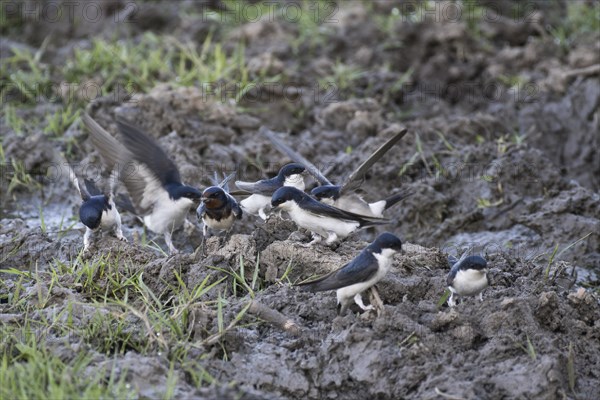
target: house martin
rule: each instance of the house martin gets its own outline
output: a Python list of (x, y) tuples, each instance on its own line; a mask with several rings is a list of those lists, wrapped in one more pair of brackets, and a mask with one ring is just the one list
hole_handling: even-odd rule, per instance
[(340, 268), (318, 279), (297, 284), (307, 290), (314, 292), (332, 290), (337, 290), (338, 315), (343, 315), (348, 307), (353, 301), (364, 311), (375, 308), (371, 305), (365, 306), (362, 299), (361, 293), (377, 284), (388, 272), (392, 264), (394, 254), (401, 251), (402, 244), (400, 238), (388, 232), (381, 234), (368, 246), (363, 250), (351, 261)]
[(313, 241), (308, 244), (311, 245), (320, 241), (322, 237), (327, 237), (326, 243), (331, 244), (339, 238), (345, 238), (355, 231), (362, 228), (389, 223), (391, 221), (385, 219), (360, 215), (337, 208), (320, 202), (314, 199), (307, 194), (293, 187), (286, 187), (278, 188), (273, 195), (271, 201), (271, 205), (289, 213), (290, 217), (299, 227), (304, 228), (312, 232), (313, 236)]
[(286, 144), (273, 132), (262, 126), (261, 131), (274, 145), (278, 149), (296, 162), (302, 163), (321, 185), (310, 192), (317, 200), (344, 210), (367, 216), (382, 218), (385, 210), (412, 194), (411, 192), (405, 191), (392, 195), (385, 199), (371, 203), (364, 200), (362, 196), (355, 193), (365, 178), (366, 172), (402, 138), (406, 135), (408, 129), (402, 128), (382, 145), (365, 161), (352, 172), (341, 185), (335, 185), (319, 171), (317, 167)]
[(448, 300), (448, 305), (453, 308), (456, 303), (453, 298), (454, 294), (461, 296), (474, 296), (479, 295), (480, 301), (483, 301), (483, 291), (489, 284), (489, 279), (487, 275), (488, 270), (486, 260), (478, 255), (467, 256), (468, 252), (464, 252), (466, 253), (458, 260), (450, 255), (448, 261), (451, 268), (446, 281), (451, 294)]
[(117, 121), (123, 145), (102, 128), (89, 115), (84, 114), (81, 119), (91, 132), (91, 140), (109, 168), (119, 167), (119, 178), (123, 183), (130, 196), (137, 215), (141, 217), (145, 225), (149, 230), (158, 234), (162, 234), (171, 254), (178, 252), (172, 242), (172, 232), (183, 224), (192, 205), (200, 199), (202, 194), (198, 189), (183, 184), (177, 167), (155, 140), (129, 123), (119, 119)]
[(84, 180), (83, 185), (72, 169), (66, 164), (68, 169), (70, 179), (78, 191), (82, 200), (79, 210), (79, 218), (86, 228), (83, 240), (84, 246), (84, 252), (88, 252), (92, 234), (98, 231), (108, 231), (114, 233), (118, 240), (127, 241), (122, 232), (120, 215), (114, 202), (113, 198), (114, 184), (116, 181), (115, 173), (111, 175), (111, 185), (105, 194), (101, 192), (91, 180)]
[(266, 179), (255, 182), (250, 182), (236, 181), (235, 185), (242, 190), (252, 194), (240, 202), (241, 208), (248, 214), (260, 216), (264, 220), (268, 219), (265, 210), (270, 204), (272, 195), (275, 191), (282, 187), (293, 187), (301, 191), (305, 190), (305, 184), (304, 180), (305, 168), (302, 164), (295, 163), (285, 165), (281, 168), (276, 176), (270, 179)]

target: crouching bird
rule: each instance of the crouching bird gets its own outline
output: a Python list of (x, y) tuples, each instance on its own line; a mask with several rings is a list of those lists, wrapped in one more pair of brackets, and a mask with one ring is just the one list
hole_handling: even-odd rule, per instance
[(401, 251), (402, 241), (396, 236), (387, 232), (381, 234), (354, 259), (340, 268), (318, 279), (297, 284), (304, 289), (313, 292), (332, 290), (337, 290), (338, 315), (343, 315), (353, 300), (363, 311), (374, 309), (373, 305), (365, 306), (362, 300), (361, 293), (369, 289), (375, 290), (374, 285), (380, 281), (387, 273), (391, 267), (394, 254)]
[(104, 193), (97, 188), (93, 182), (84, 179), (83, 185), (77, 177), (72, 169), (68, 166), (70, 179), (78, 191), (82, 200), (79, 210), (79, 214), (80, 220), (86, 228), (83, 240), (85, 253), (89, 250), (90, 242), (93, 233), (100, 231), (108, 231), (113, 232), (118, 239), (122, 241), (127, 241), (122, 232), (121, 219), (113, 199), (114, 183), (116, 180), (113, 173), (110, 180), (112, 182), (108, 190)]
[(451, 294), (448, 300), (448, 305), (453, 308), (456, 303), (453, 297), (456, 294), (460, 296), (474, 296), (479, 295), (480, 301), (483, 301), (483, 291), (489, 284), (487, 261), (479, 255), (467, 256), (466, 252), (459, 260), (453, 257), (449, 257), (448, 261), (451, 267), (451, 269), (447, 277), (448, 288)]

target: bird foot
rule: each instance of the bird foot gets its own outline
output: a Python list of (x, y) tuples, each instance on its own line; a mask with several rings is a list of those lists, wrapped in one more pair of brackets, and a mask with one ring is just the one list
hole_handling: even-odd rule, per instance
[(198, 261), (200, 255), (206, 256), (207, 255), (206, 251), (205, 240), (203, 239), (200, 245), (196, 248), (192, 254), (192, 259)]
[(264, 210), (264, 209), (260, 208), (258, 212), (259, 216), (262, 220), (266, 222), (267, 220), (272, 214), (271, 213), (268, 217), (266, 214)]
[[(267, 214), (266, 212), (265, 215), (266, 218), (264, 218), (265, 223), (268, 223), (273, 219), (277, 217), (277, 213), (273, 211), (271, 211)], [(279, 215), (280, 217), (280, 214)]]
[(174, 255), (179, 253), (179, 251), (177, 250), (172, 242), (172, 236), (170, 232), (168, 232), (164, 234), (164, 239), (169, 251), (169, 255)]
[(384, 305), (375, 286), (374, 286), (370, 288), (369, 297), (369, 299), (370, 303), (374, 305), (378, 317), (382, 315), (384, 312)]
[(450, 297), (449, 297), (447, 302), (448, 306), (452, 308), (453, 307), (456, 305), (456, 302), (453, 297), (454, 295), (455, 294), (451, 292)]
[(372, 305), (365, 306), (363, 302), (361, 294), (359, 293), (354, 296), (354, 302), (364, 311), (369, 311), (374, 309), (374, 306)]
[(125, 237), (121, 231), (117, 231), (116, 234), (117, 239), (124, 242), (128, 242), (127, 238)]
[(328, 237), (326, 241), (326, 244), (330, 246), (334, 244), (338, 241), (338, 237), (335, 233), (331, 232), (330, 232)]
[(196, 229), (196, 225), (195, 225), (191, 222), (189, 220), (185, 219), (184, 222), (184, 231), (186, 235), (190, 236), (194, 233)]
[(309, 243), (301, 244), (301, 246), (307, 248), (311, 247), (315, 244), (319, 243), (322, 239), (321, 236), (313, 233), (312, 236), (313, 240), (310, 242)]

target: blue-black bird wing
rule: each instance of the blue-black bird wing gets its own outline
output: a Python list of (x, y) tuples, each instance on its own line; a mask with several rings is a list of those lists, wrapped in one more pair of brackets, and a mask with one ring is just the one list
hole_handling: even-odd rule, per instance
[(386, 211), (388, 209), (394, 205), (408, 197), (413, 196), (414, 192), (410, 190), (401, 190), (401, 191), (395, 194), (391, 195), (385, 199), (386, 203), (385, 207)]
[(115, 196), (114, 201), (116, 205), (118, 208), (129, 212), (135, 215), (137, 213), (136, 209), (131, 200), (129, 197), (121, 193), (119, 193), (119, 194)]
[(302, 164), (311, 175), (320, 182), (321, 185), (333, 185), (320, 171), (317, 167), (308, 160), (294, 150), (280, 139), (274, 132), (263, 126), (258, 131), (270, 140), (271, 143), (281, 152), (285, 154), (293, 161), (297, 163)]
[(232, 196), (228, 194), (228, 199), (233, 213), (237, 219), (241, 219), (243, 215), (243, 212), (236, 199)]
[(214, 173), (213, 177), (210, 178), (211, 184), (211, 186), (219, 186), (219, 175), (217, 171), (214, 171)]
[(299, 203), (299, 205), (302, 209), (315, 215), (331, 217), (342, 220), (359, 222), (361, 227), (387, 224), (391, 221), (387, 219), (361, 215), (350, 212), (325, 204), (314, 199), (307, 195), (305, 195)]
[(124, 183), (139, 214), (146, 215), (156, 207), (160, 207), (159, 202), (163, 199), (168, 186), (176, 186), (181, 185), (180, 174), (176, 166), (161, 148), (155, 140), (142, 132), (138, 128), (120, 119), (117, 123), (127, 151), (123, 157), (122, 166), (120, 172), (120, 179)]
[(130, 195), (137, 214), (143, 215), (151, 212), (157, 200), (162, 197), (161, 191), (166, 190), (164, 186), (168, 183), (180, 183), (180, 175), (175, 165), (166, 155), (155, 141), (131, 125), (123, 121), (118, 123), (125, 146), (112, 136), (95, 122), (89, 115), (84, 114), (81, 119), (91, 132), (90, 137), (94, 145), (101, 155), (106, 168), (112, 171), (118, 179), (122, 181)]
[(371, 252), (367, 250), (363, 250), (357, 257), (350, 262), (339, 269), (332, 272), (318, 279), (297, 284), (297, 286), (303, 286), (308, 290), (313, 292), (339, 289), (345, 287), (355, 284), (367, 281), (373, 277), (377, 273), (378, 267), (377, 259), (373, 256)]
[(117, 124), (122, 135), (123, 142), (127, 148), (133, 155), (135, 160), (146, 165), (149, 169), (160, 181), (164, 185), (174, 183), (181, 184), (181, 179), (179, 171), (177, 167), (155, 140), (132, 125), (122, 119), (118, 118)]
[(366, 172), (394, 146), (401, 138), (405, 136), (407, 132), (407, 128), (403, 128), (372, 153), (371, 156), (355, 169), (345, 180), (341, 186), (340, 193), (341, 194), (350, 190), (350, 191), (358, 189), (365, 177)]
[(102, 158), (104, 166), (107, 170), (112, 171), (117, 167), (121, 167), (122, 162), (124, 158), (124, 152), (125, 150), (121, 144), (86, 113), (84, 113), (81, 118), (81, 119), (84, 124), (90, 131), (90, 139)]
[(448, 263), (450, 268), (452, 268), (459, 260), (455, 257), (451, 255), (449, 255), (448, 258)]
[(69, 178), (79, 193), (81, 198), (84, 202), (89, 200), (92, 196), (87, 189), (85, 184), (81, 184), (81, 179), (77, 177), (77, 175), (68, 162), (65, 160), (64, 164), (66, 167)]
[(446, 281), (448, 286), (451, 286), (460, 268), (460, 264), (459, 260), (454, 257), (450, 255), (449, 257), (448, 255), (448, 264), (450, 265), (451, 269), (447, 276), (447, 277)]
[(255, 182), (250, 182), (236, 181), (235, 184), (237, 188), (253, 194), (258, 194), (266, 196), (272, 196), (274, 192), (278, 189), (283, 186), (283, 182), (276, 177), (262, 180)]
[(229, 188), (229, 183), (233, 178), (236, 174), (235, 170), (234, 172), (224, 178), (218, 185), (220, 187), (227, 193), (231, 192), (230, 191)]
[(89, 179), (85, 179), (84, 178), (85, 186), (87, 190), (91, 196), (96, 196), (104, 194), (96, 185), (95, 182)]
[[(341, 194), (350, 190), (355, 190), (359, 187), (363, 180), (367, 171), (407, 133), (407, 129), (402, 127), (398, 132), (371, 154), (371, 156), (360, 165), (349, 175), (341, 186), (340, 192)], [(274, 132), (263, 126), (260, 128), (260, 132), (271, 141), (272, 144), (280, 151), (290, 157), (293, 161), (304, 165), (311, 175), (313, 175), (321, 185), (333, 185), (333, 183), (321, 173), (317, 167), (282, 141)]]

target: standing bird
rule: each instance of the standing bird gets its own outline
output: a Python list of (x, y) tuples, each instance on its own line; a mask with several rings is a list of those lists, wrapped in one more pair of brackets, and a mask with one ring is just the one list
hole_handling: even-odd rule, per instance
[(466, 251), (459, 261), (453, 257), (449, 257), (448, 261), (451, 267), (451, 269), (447, 277), (448, 288), (451, 294), (448, 300), (448, 305), (453, 308), (456, 303), (453, 298), (454, 294), (462, 296), (475, 296), (479, 294), (480, 301), (483, 301), (483, 291), (489, 284), (489, 279), (487, 275), (488, 270), (486, 260), (480, 256), (468, 256)]
[(196, 211), (198, 219), (202, 221), (203, 225), (203, 237), (207, 236), (209, 229), (218, 231), (229, 230), (232, 226), (236, 219), (241, 219), (243, 214), (242, 210), (233, 196), (229, 194), (228, 183), (236, 173), (232, 173), (221, 182), (205, 189), (202, 194), (201, 203)]
[(378, 225), (387, 224), (390, 220), (355, 214), (320, 202), (294, 187), (282, 187), (273, 194), (271, 202), (272, 206), (288, 212), (292, 220), (300, 227), (311, 231), (313, 235), (313, 241), (308, 244), (309, 246), (320, 241), (322, 237), (327, 237), (326, 243), (331, 244), (339, 238), (345, 238), (358, 229)]
[(278, 138), (274, 133), (263, 126), (260, 131), (272, 142), (274, 146), (293, 160), (306, 166), (310, 172), (321, 185), (313, 189), (311, 193), (317, 200), (343, 210), (366, 216), (382, 218), (385, 210), (412, 194), (408, 191), (402, 191), (385, 199), (371, 203), (364, 200), (356, 191), (364, 180), (366, 172), (400, 140), (406, 135), (408, 129), (402, 128), (375, 151), (345, 179), (341, 185), (335, 185), (319, 171), (317, 167)]
[(270, 179), (266, 179), (255, 182), (250, 182), (236, 181), (235, 184), (239, 189), (253, 194), (240, 202), (242, 209), (249, 214), (259, 216), (264, 220), (268, 219), (264, 210), (270, 205), (272, 196), (275, 191), (283, 186), (296, 188), (302, 192), (305, 188), (304, 176), (305, 171), (305, 167), (297, 163), (292, 163), (286, 165), (281, 168), (276, 176)]
[(118, 120), (117, 122), (124, 146), (101, 127), (89, 116), (89, 115), (84, 114), (82, 118), (84, 124), (90, 129), (92, 142), (109, 168), (119, 167), (119, 177), (125, 186), (132, 200), (137, 215), (141, 216), (145, 225), (150, 231), (164, 235), (164, 239), (171, 254), (178, 252), (172, 242), (172, 232), (183, 224), (192, 205), (200, 199), (202, 194), (198, 189), (183, 184), (177, 167), (161, 148), (156, 141), (135, 127), (124, 121)]
[(69, 175), (72, 182), (78, 191), (82, 200), (82, 203), (79, 209), (79, 215), (81, 222), (85, 225), (86, 229), (83, 240), (84, 244), (84, 252), (88, 252), (92, 234), (99, 230), (113, 232), (118, 239), (122, 241), (127, 241), (122, 232), (120, 215), (113, 200), (113, 184), (117, 179), (111, 175), (111, 184), (109, 190), (103, 194), (91, 181), (85, 180), (84, 184), (81, 183), (71, 168), (67, 167), (69, 170)]
[(337, 290), (338, 315), (343, 315), (353, 300), (362, 310), (369, 310), (375, 308), (371, 305), (365, 307), (360, 294), (370, 288), (374, 289), (374, 285), (380, 281), (388, 272), (392, 264), (394, 254), (401, 251), (402, 241), (396, 236), (387, 232), (381, 234), (354, 259), (340, 268), (318, 279), (298, 284), (306, 290), (313, 292), (332, 290)]

